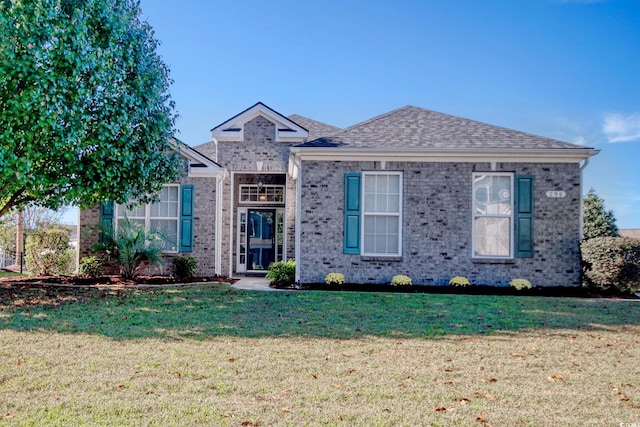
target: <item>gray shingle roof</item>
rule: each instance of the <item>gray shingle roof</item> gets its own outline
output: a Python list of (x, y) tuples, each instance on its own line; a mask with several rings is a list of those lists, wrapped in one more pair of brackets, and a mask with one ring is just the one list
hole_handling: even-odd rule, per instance
[(502, 149), (568, 149), (575, 148), (584, 149), (585, 147), (463, 118), (432, 111), (412, 106), (406, 106), (344, 129), (327, 134), (299, 145), (297, 147), (340, 147), (378, 149), (481, 149), (485, 148)]
[(340, 130), (340, 128), (305, 117), (297, 114), (294, 114), (287, 117), (290, 120), (309, 131), (309, 135), (308, 140), (314, 140), (320, 137), (333, 132)]

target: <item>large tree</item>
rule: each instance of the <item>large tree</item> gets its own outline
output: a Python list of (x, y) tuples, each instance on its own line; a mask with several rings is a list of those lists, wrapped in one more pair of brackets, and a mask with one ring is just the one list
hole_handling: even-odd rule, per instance
[(141, 19), (139, 0), (0, 0), (0, 218), (10, 210), (31, 203), (54, 209), (71, 204), (87, 207), (109, 199), (121, 202), (136, 199), (147, 201), (168, 181), (176, 179), (180, 172), (180, 163), (171, 145), (170, 138), (174, 131), (175, 111), (169, 92), (169, 70), (157, 52), (158, 43), (149, 24)]
[(613, 211), (606, 211), (604, 205), (604, 200), (598, 196), (592, 187), (583, 201), (583, 233), (585, 239), (608, 236), (620, 236)]

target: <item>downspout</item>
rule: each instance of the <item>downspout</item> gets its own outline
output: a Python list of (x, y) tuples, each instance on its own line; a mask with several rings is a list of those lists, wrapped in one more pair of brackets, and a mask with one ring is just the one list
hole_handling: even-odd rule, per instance
[(222, 212), (223, 196), (224, 180), (228, 177), (228, 173), (226, 169), (217, 175), (216, 180), (216, 191), (215, 234), (216, 238), (215, 243), (215, 275), (221, 275), (222, 261), (222, 240), (221, 236), (222, 230)]
[(584, 159), (584, 163), (580, 167), (580, 210), (579, 214), (580, 234), (579, 232), (580, 241), (582, 241), (584, 237), (584, 233), (583, 229), (584, 225), (584, 206), (583, 208), (584, 201), (584, 197), (582, 193), (583, 189), (583, 173), (584, 169), (588, 166), (589, 162), (589, 158), (588, 157)]
[(301, 254), (301, 219), (302, 209), (301, 205), (302, 183), (302, 178), (301, 161), (297, 158), (294, 157), (294, 175), (294, 179), (296, 179), (296, 198), (295, 221), (295, 247), (294, 251), (296, 263), (295, 276), (295, 283), (300, 284)]
[(231, 181), (230, 182), (231, 189), (230, 192), (230, 200), (229, 213), (230, 217), (229, 221), (230, 225), (229, 230), (229, 266), (229, 277), (233, 276), (233, 272), (234, 256), (233, 257), (234, 249), (234, 235), (233, 231), (234, 227), (234, 196), (235, 198), (234, 190), (235, 184), (234, 186), (235, 179), (233, 171), (230, 176)]

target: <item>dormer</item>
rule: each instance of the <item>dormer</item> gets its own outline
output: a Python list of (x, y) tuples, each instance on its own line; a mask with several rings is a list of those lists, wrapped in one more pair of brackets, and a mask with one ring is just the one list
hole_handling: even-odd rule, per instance
[(211, 129), (211, 133), (213, 141), (240, 141), (244, 140), (244, 125), (260, 115), (267, 120), (275, 124), (275, 142), (288, 142), (297, 143), (306, 141), (308, 137), (308, 131), (304, 128), (259, 101), (256, 104), (221, 124)]

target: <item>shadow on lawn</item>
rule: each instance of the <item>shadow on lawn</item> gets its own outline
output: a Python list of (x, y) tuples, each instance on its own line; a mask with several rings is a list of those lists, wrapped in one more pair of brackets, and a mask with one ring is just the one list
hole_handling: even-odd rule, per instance
[(299, 337), (307, 336), (346, 339), (370, 335), (389, 337), (439, 337), (452, 334), (485, 334), (495, 332), (513, 332), (526, 329), (595, 329), (611, 326), (636, 325), (640, 315), (640, 302), (612, 299), (558, 298), (520, 296), (384, 293), (374, 292), (323, 292), (319, 291), (263, 292), (239, 291), (224, 285), (205, 285), (192, 287), (137, 290), (112, 290), (41, 287), (0, 287), (0, 329), (46, 331), (103, 335), (115, 339), (159, 338), (176, 339), (207, 339), (219, 336), (254, 337), (290, 336)]

